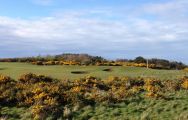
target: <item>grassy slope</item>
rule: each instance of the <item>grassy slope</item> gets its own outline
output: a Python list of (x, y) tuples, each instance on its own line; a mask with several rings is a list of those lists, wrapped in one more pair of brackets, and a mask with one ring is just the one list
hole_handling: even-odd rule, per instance
[(171, 100), (167, 100), (159, 99), (159, 100), (148, 98), (149, 99), (144, 99), (132, 100), (118, 104), (113, 105), (109, 106), (103, 105), (99, 105), (96, 107), (92, 107), (90, 106), (86, 107), (79, 111), (75, 113), (75, 120), (83, 120), (84, 118), (88, 118), (92, 120), (104, 120), (102, 119), (111, 120), (187, 120), (188, 118), (188, 101), (187, 91), (181, 91), (174, 93), (170, 93), (172, 98)]
[[(42, 74), (50, 76), (54, 78), (63, 79), (71, 79), (80, 78), (85, 76), (90, 75), (102, 78), (106, 78), (110, 76), (116, 76), (120, 77), (125, 76), (138, 77), (136, 76), (149, 77), (156, 77), (162, 79), (174, 79), (178, 77), (180, 77), (188, 73), (186, 73), (182, 71), (170, 70), (156, 70), (143, 68), (135, 67), (126, 67), (118, 66), (120, 67), (96, 66), (37, 66), (25, 63), (0, 63), (0, 74), (3, 74), (8, 75), (15, 79), (16, 79), (22, 74), (30, 72), (38, 74)], [(78, 70), (90, 72), (87, 74), (71, 74), (71, 71), (80, 71)], [(110, 72), (101, 71), (105, 68), (113, 68), (111, 69), (114, 71)]]
[[(122, 103), (109, 106), (101, 104), (96, 106), (89, 106), (82, 108), (78, 111), (74, 113), (74, 118), (77, 120), (91, 119), (95, 120), (99, 119), (118, 120), (141, 120), (139, 119), (146, 120), (154, 120), (152, 119), (159, 120), (179, 120), (177, 119), (188, 120), (188, 95), (187, 91), (181, 91), (174, 93), (167, 93), (172, 95), (172, 100), (166, 100), (146, 99), (130, 100)], [(157, 77), (161, 79), (173, 79), (181, 76), (187, 74), (183, 71), (165, 70), (148, 70), (144, 68), (128, 67), (112, 67), (113, 71), (109, 73), (107, 72), (103, 72), (102, 69), (109, 67), (88, 66), (90, 67), (78, 66), (36, 66), (28, 64), (22, 63), (0, 63), (0, 73), (8, 75), (16, 79), (19, 76), (24, 73), (31, 72), (39, 74), (43, 74), (58, 78), (80, 78), (86, 75), (74, 75), (69, 72), (77, 70), (82, 70), (90, 72), (90, 74), (98, 77), (105, 78), (112, 75), (115, 76), (126, 76), (126, 75), (135, 77), (136, 76), (152, 76)], [(7, 107), (1, 107), (0, 105), (1, 109), (1, 114), (6, 116), (7, 114), (9, 117), (9, 119), (22, 119), (28, 119), (30, 114), (26, 112), (27, 110), (23, 108)]]
[[(84, 107), (77, 111), (72, 113), (74, 117), (73, 116), (73, 120), (89, 120), (87, 119), (94, 120), (187, 120), (188, 118), (188, 100), (187, 91), (182, 90), (175, 93), (168, 93), (173, 98), (169, 100), (159, 99), (160, 100), (150, 98), (146, 99), (130, 99), (124, 102), (117, 104), (110, 105), (104, 104), (102, 104), (94, 106), (88, 106)], [(30, 120), (31, 113), (27, 112), (27, 108), (6, 107), (2, 107), (1, 112), (2, 115), (8, 115), (10, 120), (19, 120), (21, 119), (26, 120)]]

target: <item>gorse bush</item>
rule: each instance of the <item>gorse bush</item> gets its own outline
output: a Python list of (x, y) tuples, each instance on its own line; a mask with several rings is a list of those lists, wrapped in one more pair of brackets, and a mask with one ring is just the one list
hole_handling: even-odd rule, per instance
[(7, 76), (0, 75), (0, 103), (4, 104), (8, 103), (12, 103), (11, 104), (16, 102), (15, 96), (16, 92), (17, 92), (15, 88), (16, 82), (14, 80)]
[(37, 75), (30, 73), (26, 74), (25, 74), (21, 76), (18, 80), (23, 83), (31, 83), (46, 82), (50, 82), (55, 81), (55, 80), (49, 77), (42, 75)]
[(146, 92), (146, 97), (156, 97), (154, 98), (162, 97), (162, 94), (161, 96), (163, 86), (160, 80), (157, 80), (153, 78), (146, 78), (145, 81), (144, 89), (148, 92)]
[(185, 89), (188, 89), (188, 77), (183, 77), (181, 86)]
[(143, 78), (139, 77), (137, 78), (121, 77), (123, 78), (115, 77), (109, 77), (108, 79), (102, 80), (98, 78), (90, 76), (72, 81), (67, 80), (65, 81), (61, 81), (42, 75), (38, 75), (30, 73), (23, 75), (16, 81), (7, 76), (0, 75), (0, 105), (10, 105), (29, 108), (29, 109), (32, 114), (32, 119), (45, 119), (49, 116), (53, 116), (53, 119), (61, 118), (65, 119), (66, 118), (71, 118), (71, 111), (67, 107), (66, 111), (70, 111), (66, 115), (62, 115), (65, 110), (66, 106), (73, 107), (79, 104), (82, 104), (82, 106), (92, 105), (104, 103), (106, 104), (119, 103), (125, 101), (128, 99), (138, 98), (137, 97), (141, 98), (164, 99), (169, 97), (164, 93), (171, 91), (186, 90), (188, 89), (188, 77), (184, 77), (180, 80), (173, 81), (171, 80), (162, 81), (154, 78)]
[(4, 84), (14, 82), (14, 80), (7, 76), (4, 76), (0, 74), (0, 84)]
[(162, 85), (163, 84), (165, 89), (162, 89), (167, 92), (170, 91), (176, 91), (181, 89), (182, 87), (181, 83), (182, 85), (182, 80), (178, 80), (174, 81), (170, 80), (167, 80), (163, 81)]

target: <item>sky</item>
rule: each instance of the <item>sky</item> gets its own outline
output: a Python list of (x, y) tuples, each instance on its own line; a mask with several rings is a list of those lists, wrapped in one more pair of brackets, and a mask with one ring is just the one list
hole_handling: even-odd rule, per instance
[(109, 59), (124, 58), (134, 58), (138, 56), (142, 56), (148, 58), (161, 58), (180, 61), (188, 63), (188, 57), (187, 53), (188, 49), (188, 0), (0, 0), (0, 58), (7, 57), (17, 57), (32, 56), (52, 54), (71, 53), (85, 53), (102, 56)]

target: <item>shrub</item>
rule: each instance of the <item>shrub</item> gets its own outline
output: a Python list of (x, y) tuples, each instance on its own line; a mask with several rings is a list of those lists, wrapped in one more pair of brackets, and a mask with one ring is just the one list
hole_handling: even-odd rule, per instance
[(36, 75), (32, 73), (27, 73), (23, 75), (18, 79), (18, 80), (23, 83), (30, 83), (45, 82), (51, 82), (54, 80), (52, 78), (42, 75)]
[(173, 80), (175, 81), (171, 80), (164, 80), (166, 81), (162, 81), (164, 82), (162, 83), (165, 89), (163, 90), (166, 91), (175, 91), (180, 90), (182, 81), (178, 80)]
[(16, 101), (16, 96), (15, 98), (16, 91), (17, 91), (15, 87), (16, 83), (14, 80), (7, 76), (1, 75), (0, 76), (0, 104), (14, 104)]
[(186, 72), (188, 72), (188, 67), (187, 67), (183, 70)]
[[(6, 105), (7, 104), (11, 104), (23, 107), (28, 107), (31, 111), (34, 119), (47, 119), (48, 116), (52, 116), (53, 119), (57, 119), (65, 110), (65, 106), (72, 106), (80, 104), (85, 105), (94, 105), (98, 103), (107, 103), (109, 104), (123, 102), (128, 102), (129, 100), (146, 98), (163, 99), (167, 97), (163, 95), (168, 91), (180, 90), (180, 88), (187, 90), (188, 88), (188, 77), (184, 77), (178, 81), (166, 80), (168, 81), (163, 81), (153, 78), (143, 78), (139, 77), (137, 78), (123, 77), (121, 78), (112, 76), (105, 80), (100, 79), (92, 76), (88, 76), (83, 78), (72, 81), (66, 80), (68, 81), (58, 81), (49, 77), (42, 75), (37, 75), (30, 73), (21, 76), (19, 80), (17, 81), (12, 80), (11, 78), (6, 76), (0, 75), (0, 104)], [(64, 115), (64, 118), (69, 118), (69, 115)]]
[(188, 89), (188, 77), (186, 75), (185, 77), (183, 77), (181, 86), (183, 87), (181, 88)]
[(43, 63), (45, 65), (54, 65), (58, 62), (52, 61), (48, 61)]
[(4, 84), (14, 82), (14, 80), (7, 76), (1, 75), (0, 73), (0, 84)]

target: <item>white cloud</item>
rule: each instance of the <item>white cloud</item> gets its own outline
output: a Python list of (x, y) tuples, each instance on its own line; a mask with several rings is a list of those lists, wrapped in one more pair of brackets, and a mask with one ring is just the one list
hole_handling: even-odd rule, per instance
[(188, 1), (186, 0), (170, 0), (170, 1), (159, 3), (154, 3), (146, 4), (145, 6), (145, 10), (152, 13), (162, 14), (170, 12), (171, 14), (172, 10), (174, 12), (178, 12), (176, 11), (181, 12), (182, 12), (187, 9), (187, 7)]
[[(23, 51), (27, 49), (33, 53), (37, 51), (37, 54), (43, 51), (50, 52), (54, 51), (59, 52), (66, 52), (64, 51), (73, 52), (81, 52), (96, 53), (104, 55), (105, 54), (110, 54), (114, 55), (117, 54), (124, 55), (123, 52), (130, 55), (132, 50), (132, 55), (141, 55), (165, 57), (169, 53), (173, 55), (172, 53), (177, 54), (173, 56), (177, 56), (178, 49), (180, 54), (184, 51), (188, 50), (185, 44), (188, 44), (188, 23), (184, 21), (188, 18), (188, 16), (184, 16), (183, 18), (173, 18), (176, 20), (168, 19), (171, 18), (176, 17), (175, 11), (183, 14), (188, 11), (182, 4), (182, 2), (178, 2), (176, 7), (174, 1), (164, 4), (150, 4), (143, 6), (142, 10), (134, 9), (139, 13), (136, 15), (132, 14), (127, 11), (124, 13), (118, 13), (118, 17), (112, 10), (110, 15), (106, 10), (89, 10), (74, 12), (74, 11), (59, 13), (53, 16), (45, 17), (37, 19), (32, 19), (28, 20), (24, 19), (18, 19), (6, 17), (0, 17), (0, 40), (2, 48), (9, 47), (9, 50), (16, 51)], [(152, 20), (144, 16), (149, 13), (157, 18)], [(126, 19), (103, 19), (106, 18), (111, 17), (124, 18)], [(167, 52), (160, 52), (165, 51)]]
[(6, 29), (10, 31), (10, 32), (6, 34), (10, 34), (26, 40), (36, 41), (39, 39), (45, 42), (51, 42), (55, 41), (64, 42), (72, 42), (70, 43), (77, 42), (84, 43), (88, 41), (92, 42), (96, 42), (97, 40), (101, 40), (109, 42), (137, 42), (141, 40), (144, 42), (150, 41), (154, 42), (167, 41), (179, 41), (182, 39), (177, 38), (180, 33), (177, 32), (176, 29), (180, 29), (185, 32), (180, 35), (187, 35), (186, 27), (175, 25), (177, 26), (165, 24), (162, 22), (156, 22), (140, 19), (135, 19), (130, 22), (122, 21), (106, 21), (96, 19), (84, 18), (84, 16), (75, 16), (70, 16), (52, 17), (42, 18), (38, 20), (27, 20), (13, 19), (5, 17), (0, 17), (0, 25), (4, 26), (4, 28), (0, 28), (3, 30)]
[(158, 18), (162, 20), (166, 19), (166, 20), (175, 22), (179, 22), (180, 20), (185, 22), (186, 20), (187, 22), (188, 5), (188, 1), (186, 0), (168, 0), (170, 1), (159, 3), (152, 3), (144, 5), (141, 9), (142, 9), (142, 11), (151, 15), (155, 15), (159, 17)]

